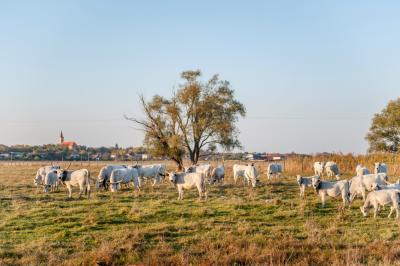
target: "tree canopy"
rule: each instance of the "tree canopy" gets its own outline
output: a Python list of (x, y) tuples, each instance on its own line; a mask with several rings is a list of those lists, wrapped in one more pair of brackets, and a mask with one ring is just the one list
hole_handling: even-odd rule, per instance
[(197, 163), (203, 150), (214, 150), (218, 145), (224, 149), (229, 150), (237, 147), (241, 147), (238, 137), (238, 131), (236, 124), (240, 116), (244, 117), (246, 112), (243, 104), (234, 99), (234, 91), (228, 81), (220, 80), (218, 75), (214, 75), (212, 78), (205, 82), (200, 81), (202, 74), (199, 70), (196, 71), (186, 71), (181, 74), (181, 78), (185, 81), (169, 99), (156, 94), (148, 103), (142, 95), (140, 98), (141, 104), (145, 115), (144, 119), (128, 118), (141, 126), (145, 133), (145, 137), (144, 144), (154, 156), (167, 156), (176, 162), (180, 168), (183, 166), (182, 161), (184, 155), (188, 154), (192, 163)]
[(379, 113), (375, 114), (371, 124), (370, 130), (366, 137), (370, 145), (369, 152), (385, 152), (398, 153), (400, 146), (400, 98), (397, 99), (389, 102), (387, 106)]

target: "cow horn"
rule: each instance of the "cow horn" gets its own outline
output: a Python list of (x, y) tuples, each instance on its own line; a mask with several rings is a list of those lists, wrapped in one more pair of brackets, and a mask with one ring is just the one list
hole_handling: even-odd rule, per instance
[(66, 169), (67, 171), (69, 169), (72, 163), (71, 161)]

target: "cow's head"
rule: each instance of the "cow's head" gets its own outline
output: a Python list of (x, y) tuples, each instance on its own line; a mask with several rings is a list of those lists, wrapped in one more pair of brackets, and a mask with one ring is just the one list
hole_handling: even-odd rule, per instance
[(68, 174), (68, 171), (64, 169), (59, 169), (57, 170), (56, 171), (58, 180), (62, 181), (63, 183), (66, 179)]
[(373, 169), (375, 169), (375, 173), (379, 173), (380, 172), (381, 164), (380, 162), (376, 162), (375, 164), (375, 168)]
[(317, 192), (319, 188), (320, 184), (321, 181), (319, 176), (315, 176), (313, 177), (312, 178), (312, 185), (315, 191)]
[(376, 182), (375, 182), (371, 184), (370, 190), (372, 191), (376, 190), (380, 190), (381, 189), (378, 183)]
[(177, 174), (174, 172), (169, 172), (171, 173), (167, 173), (166, 175), (168, 178), (170, 182), (175, 184), (176, 182)]

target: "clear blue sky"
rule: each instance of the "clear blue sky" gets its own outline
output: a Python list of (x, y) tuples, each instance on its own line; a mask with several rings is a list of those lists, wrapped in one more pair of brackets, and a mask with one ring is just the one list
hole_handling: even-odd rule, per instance
[(75, 140), (80, 144), (92, 146), (110, 146), (117, 143), (121, 146), (141, 145), (143, 137), (122, 115), (141, 116), (137, 95), (141, 93), (150, 98), (153, 94), (169, 95), (180, 82), (178, 73), (191, 69), (201, 69), (207, 78), (216, 73), (231, 83), (238, 97), (247, 107), (248, 116), (239, 123), (241, 141), (247, 151), (305, 152), (336, 151), (361, 153), (367, 150), (365, 138), (373, 114), (381, 110), (389, 100), (400, 96), (400, 2), (394, 1), (142, 1), (104, 1), (96, 0), (34, 1), (2, 0), (0, 7), (0, 144), (40, 144), (56, 142), (61, 128), (67, 140)]

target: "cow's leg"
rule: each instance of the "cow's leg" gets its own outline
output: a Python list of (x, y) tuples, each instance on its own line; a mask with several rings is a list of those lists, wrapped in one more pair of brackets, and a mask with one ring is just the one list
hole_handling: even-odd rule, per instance
[(81, 197), (84, 193), (84, 189), (83, 185), (79, 185), (79, 191), (80, 189), (79, 196), (79, 200)]
[(325, 206), (325, 193), (320, 193), (321, 201), (323, 209)]
[(182, 200), (183, 198), (183, 190), (181, 187), (179, 190), (179, 195), (178, 200)]
[(90, 197), (91, 190), (90, 187), (90, 183), (88, 180), (88, 183), (86, 184), (87, 196), (89, 200)]
[(388, 218), (391, 218), (391, 216), (393, 212), (396, 208), (393, 206), (391, 206), (389, 216), (388, 214)]
[(68, 192), (68, 198), (71, 199), (72, 197), (72, 189), (71, 185), (69, 185), (67, 186)]

